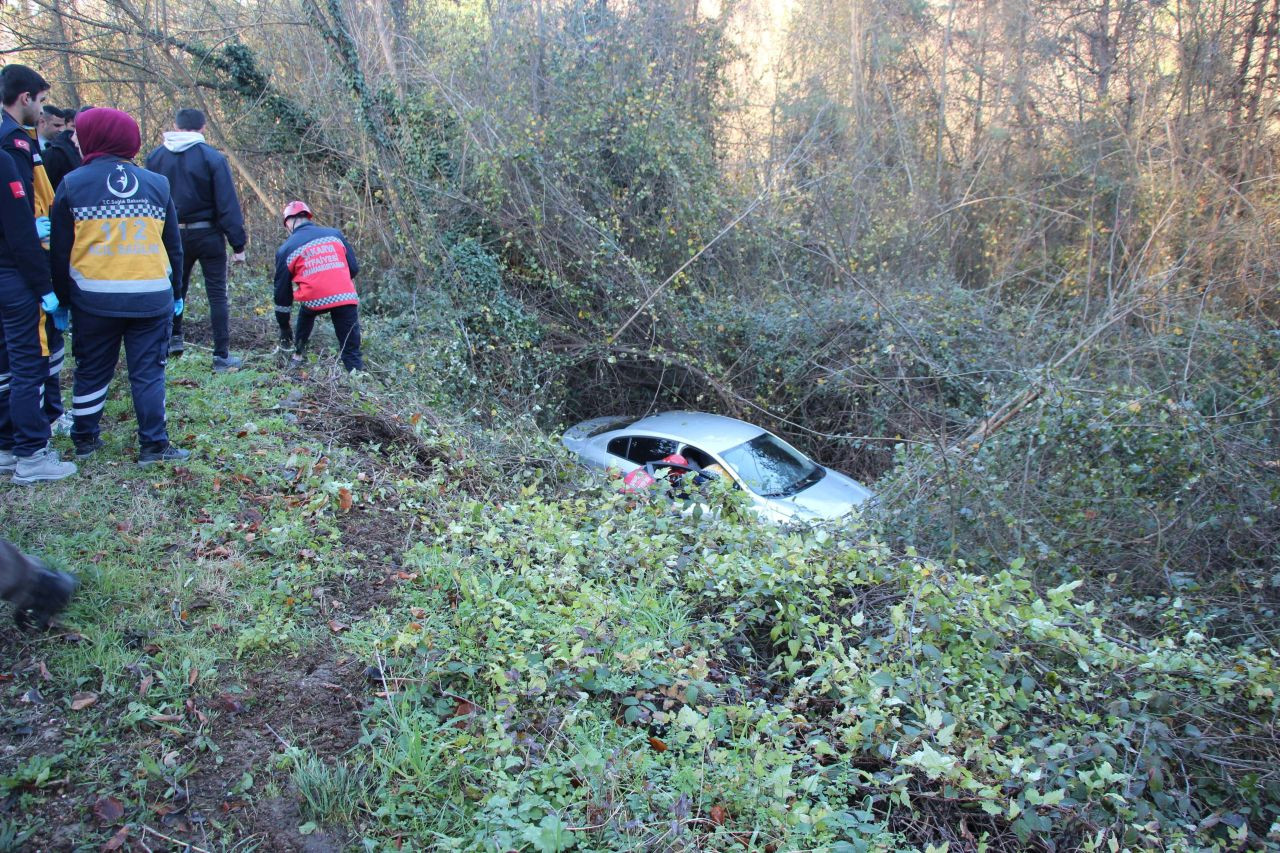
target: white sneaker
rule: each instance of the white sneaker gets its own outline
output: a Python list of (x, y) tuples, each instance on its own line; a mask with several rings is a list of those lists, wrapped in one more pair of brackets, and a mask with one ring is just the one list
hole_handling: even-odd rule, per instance
[(39, 482), (60, 480), (76, 473), (77, 467), (74, 463), (60, 461), (57, 451), (46, 447), (28, 457), (17, 457), (12, 483), (20, 485), (29, 485)]
[(16, 466), (16, 458), (11, 451), (0, 450), (0, 473), (7, 473), (11, 474), (14, 470)]

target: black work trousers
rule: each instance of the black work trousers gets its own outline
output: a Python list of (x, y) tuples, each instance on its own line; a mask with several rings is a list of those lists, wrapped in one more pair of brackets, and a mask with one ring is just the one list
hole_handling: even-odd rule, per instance
[[(228, 262), (226, 239), (219, 229), (214, 227), (199, 229), (183, 229), (181, 233), (184, 259), (181, 297), (186, 301), (192, 274), (196, 261), (200, 263), (209, 304), (214, 356), (226, 357), (229, 353)], [(172, 331), (175, 336), (182, 334), (183, 314), (174, 318)]]
[(361, 338), (357, 305), (345, 305), (316, 311), (300, 306), (295, 337), (295, 352), (301, 356), (312, 333), (316, 318), (322, 314), (329, 314), (340, 347), (341, 357), (344, 367), (349, 371), (359, 370), (363, 369), (361, 346)]

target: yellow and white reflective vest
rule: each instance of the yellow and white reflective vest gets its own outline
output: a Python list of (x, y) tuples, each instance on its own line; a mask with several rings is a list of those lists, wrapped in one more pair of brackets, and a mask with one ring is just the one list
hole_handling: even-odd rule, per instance
[(171, 199), (167, 180), (118, 157), (102, 156), (66, 175), (56, 192), (51, 217), (51, 259), (55, 293), (78, 309), (101, 316), (150, 317), (172, 312), (174, 296), (179, 292), (182, 267), (182, 250), (176, 210)]

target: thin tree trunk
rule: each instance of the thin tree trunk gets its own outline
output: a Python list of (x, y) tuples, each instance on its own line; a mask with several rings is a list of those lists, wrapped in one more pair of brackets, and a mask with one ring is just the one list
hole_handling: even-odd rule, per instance
[(72, 53), (69, 49), (71, 42), (70, 31), (62, 12), (62, 7), (60, 3), (53, 3), (51, 17), (56, 40), (63, 45), (63, 49), (57, 52), (64, 76), (65, 97), (59, 92), (59, 99), (78, 110), (81, 104), (78, 86), (79, 77), (72, 65), (71, 60)]
[(943, 174), (943, 143), (946, 130), (947, 86), (948, 65), (954, 18), (956, 7), (956, 0), (951, 0), (948, 6), (947, 20), (941, 53), (935, 139), (935, 190), (940, 200), (942, 196)]

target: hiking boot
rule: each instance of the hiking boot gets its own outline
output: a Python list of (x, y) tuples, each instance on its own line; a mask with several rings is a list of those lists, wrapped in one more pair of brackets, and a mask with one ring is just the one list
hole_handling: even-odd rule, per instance
[(168, 356), (171, 358), (179, 358), (183, 355), (185, 346), (183, 334), (179, 333), (172, 335), (168, 347)]
[(51, 431), (54, 436), (61, 436), (70, 435), (74, 422), (74, 418), (72, 414), (68, 412), (64, 412), (60, 417), (51, 424)]
[(180, 462), (189, 458), (191, 452), (179, 448), (169, 443), (163, 449), (153, 450), (141, 450), (137, 464), (141, 467), (148, 467), (157, 463)]
[(57, 451), (46, 447), (27, 457), (18, 457), (12, 479), (13, 484), (29, 485), (39, 482), (60, 480), (75, 474), (78, 467), (73, 463), (61, 461)]
[(105, 446), (105, 442), (99, 437), (95, 437), (91, 441), (76, 443), (75, 448), (75, 455), (77, 459), (86, 459), (92, 456), (98, 450)]
[(223, 356), (215, 356), (213, 358), (213, 371), (217, 373), (223, 373), (236, 370), (243, 366), (243, 360), (239, 357), (231, 355)]
[(288, 335), (281, 333), (278, 339), (278, 350), (282, 352), (291, 352), (294, 348), (294, 343), (291, 335)]
[[(54, 616), (65, 608), (78, 584), (76, 578), (66, 573), (55, 571), (42, 567), (35, 574), (30, 584), (14, 601), (14, 621), (20, 629), (34, 628), (44, 630)], [(43, 565), (42, 561), (29, 558)]]
[(5, 473), (12, 474), (16, 466), (16, 458), (12, 451), (0, 450), (0, 473)]

